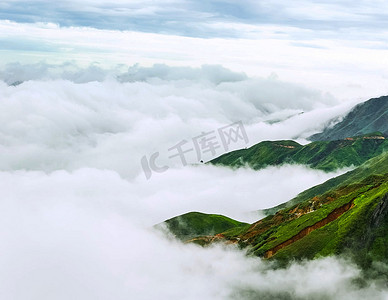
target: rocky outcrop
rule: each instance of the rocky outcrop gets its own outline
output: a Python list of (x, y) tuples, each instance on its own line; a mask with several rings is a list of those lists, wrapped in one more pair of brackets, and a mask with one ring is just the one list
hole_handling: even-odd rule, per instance
[(365, 229), (363, 237), (361, 243), (357, 245), (353, 245), (358, 247), (359, 248), (369, 248), (373, 242), (375, 238), (376, 232), (375, 232), (383, 223), (387, 217), (388, 215), (388, 193), (387, 192), (381, 199), (378, 203), (375, 208), (372, 212), (369, 218), (369, 220)]
[(372, 213), (370, 221), (370, 228), (375, 228), (379, 226), (383, 221), (387, 215), (388, 213), (388, 193), (384, 195), (378, 204), (375, 209)]

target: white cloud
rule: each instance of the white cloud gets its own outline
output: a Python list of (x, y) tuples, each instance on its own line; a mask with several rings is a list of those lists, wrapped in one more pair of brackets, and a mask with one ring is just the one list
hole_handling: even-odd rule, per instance
[[(183, 139), (190, 139), (204, 132), (217, 129), (236, 121), (243, 120), (250, 144), (239, 144), (234, 147), (248, 146), (264, 139), (303, 138), (323, 127), (325, 123), (349, 110), (352, 102), (342, 103), (318, 91), (281, 81), (274, 76), (269, 78), (249, 78), (218, 66), (197, 68), (174, 68), (162, 66), (105, 69), (93, 66), (83, 69), (72, 63), (57, 67), (46, 64), (24, 66), (15, 64), (0, 72), (3, 79), (28, 80), (14, 87), (0, 81), (0, 208), (0, 266), (1, 298), (8, 299), (113, 299), (221, 299), (230, 298), (241, 299), (265, 295), (272, 297), (287, 294), (301, 298), (319, 294), (329, 297), (382, 297), (385, 292), (367, 288), (360, 289), (351, 284), (360, 271), (351, 264), (331, 258), (291, 266), (287, 269), (275, 270), (259, 259), (247, 258), (235, 249), (214, 248), (204, 249), (171, 241), (150, 231), (149, 227), (168, 218), (190, 211), (223, 214), (240, 220), (253, 221), (259, 217), (248, 212), (285, 202), (303, 190), (340, 173), (327, 173), (298, 166), (271, 167), (257, 172), (249, 169), (232, 170), (208, 165), (179, 167), (179, 162), (167, 160), (167, 149)], [(161, 151), (161, 163), (170, 163), (170, 169), (147, 180), (141, 170), (140, 157)], [(188, 162), (198, 162), (193, 153)]]
[[(263, 140), (298, 138), (302, 143), (311, 134), (320, 130), (334, 118), (343, 116), (356, 102), (387, 93), (386, 30), (346, 25), (337, 30), (314, 30), (310, 25), (330, 25), (340, 17), (347, 21), (378, 22), (381, 3), (365, 5), (363, 0), (349, 11), (347, 2), (310, 4), (303, 0), (289, 5), (287, 9), (276, 9), (277, 3), (247, 1), (245, 8), (266, 14), (274, 9), (287, 19), (304, 19), (300, 24), (270, 21), (266, 24), (242, 23), (235, 18), (213, 18), (219, 13), (186, 1), (116, 1), (86, 0), (81, 3), (71, 0), (54, 7), (62, 19), (72, 24), (71, 13), (77, 10), (80, 24), (94, 20), (90, 16), (104, 16), (104, 22), (117, 22), (123, 17), (142, 18), (153, 21), (151, 31), (162, 23), (180, 31), (190, 30), (206, 39), (171, 34), (60, 26), (61, 22), (26, 24), (0, 20), (1, 63), (0, 70), (0, 176), (0, 299), (218, 299), (295, 298), (382, 299), (388, 296), (386, 289), (371, 281), (362, 289), (353, 283), (361, 274), (356, 266), (338, 257), (291, 264), (287, 269), (276, 269), (270, 264), (257, 258), (247, 258), (243, 252), (218, 246), (205, 249), (190, 245), (183, 245), (151, 231), (149, 227), (168, 218), (190, 211), (223, 214), (240, 220), (253, 221), (257, 219), (250, 211), (273, 206), (290, 199), (303, 190), (343, 172), (327, 173), (298, 166), (271, 167), (257, 172), (249, 169), (233, 170), (206, 165), (191, 165), (181, 168), (179, 161), (169, 159), (167, 149), (184, 139), (190, 140), (203, 132), (212, 131), (237, 121), (243, 121), (249, 138), (249, 144), (239, 143), (233, 147), (249, 146)], [(168, 164), (170, 169), (147, 180), (141, 172), (140, 158), (160, 150), (160, 164)], [(1, 9), (15, 9), (15, 17), (22, 6), (19, 0), (0, 4)], [(46, 20), (39, 5), (47, 5), (44, 0), (29, 6), (39, 12), (39, 20)], [(23, 16), (33, 22), (37, 19), (33, 11)], [(165, 22), (171, 12), (185, 22), (175, 19)], [(189, 155), (189, 163), (198, 163), (194, 152)], [(224, 33), (227, 39), (210, 33)], [(153, 20), (155, 15), (166, 19)]]
[[(293, 265), (285, 270), (274, 270), (261, 260), (248, 258), (236, 250), (219, 247), (205, 249), (179, 244), (150, 232), (149, 227), (168, 218), (191, 211), (222, 214), (238, 219), (252, 222), (258, 218), (251, 211), (276, 205), (289, 199), (305, 189), (343, 172), (327, 173), (298, 166), (271, 167), (257, 172), (249, 169), (234, 170), (207, 165), (179, 167), (179, 162), (167, 160), (167, 149), (183, 139), (190, 139), (204, 132), (217, 129), (236, 121), (243, 120), (250, 144), (241, 143), (235, 147), (248, 146), (264, 139), (303, 138), (323, 127), (325, 123), (349, 110), (352, 102), (339, 103), (331, 96), (294, 84), (284, 82), (276, 78), (250, 78), (217, 66), (190, 68), (160, 66), (105, 69), (93, 66), (83, 69), (74, 64), (55, 66), (41, 63), (34, 65), (10, 65), (0, 73), (3, 80), (27, 80), (21, 84), (12, 87), (4, 82), (0, 82), (0, 170), (0, 253), (0, 281), (4, 284), (0, 297), (6, 299), (75, 299), (129, 299), (171, 298), (198, 299), (248, 298), (252, 295), (277, 295), (290, 292), (303, 298), (318, 293), (331, 296), (335, 293), (346, 296), (348, 292), (377, 297), (380, 293), (368, 288), (359, 290), (350, 283), (360, 273), (355, 266), (333, 259)], [(141, 170), (140, 157), (161, 151), (161, 163), (170, 163), (170, 169), (147, 180)], [(316, 278), (325, 274), (331, 276), (324, 284), (308, 277)], [(295, 276), (306, 276), (307, 286), (294, 281)], [(198, 162), (193, 153), (188, 162)]]
[[(183, 245), (167, 239), (139, 226), (138, 217), (145, 217), (136, 206), (142, 206), (147, 210), (159, 209), (164, 205), (173, 208), (174, 202), (169, 199), (169, 193), (151, 203), (144, 201), (133, 203), (136, 194), (146, 196), (150, 190), (137, 185), (135, 191), (131, 191), (130, 183), (123, 180), (113, 172), (84, 169), (71, 174), (61, 171), (48, 175), (41, 172), (0, 172), (0, 197), (1, 201), (0, 220), (0, 252), (0, 264), (1, 298), (8, 299), (152, 299), (248, 299), (267, 296), (272, 298), (286, 295), (299, 299), (322, 298), (353, 299), (382, 298), (387, 296), (387, 292), (373, 284), (360, 288), (353, 283), (360, 275), (360, 270), (350, 263), (341, 259), (329, 258), (293, 264), (285, 269), (274, 269), (271, 265), (257, 258), (246, 258), (243, 253), (232, 248), (214, 247), (205, 249), (190, 245)], [(186, 185), (174, 191), (173, 196), (198, 193), (195, 182), (192, 190)], [(208, 185), (203, 188), (209, 192), (209, 197), (213, 197), (220, 191), (217, 180), (213, 190)], [(242, 179), (248, 179), (241, 171)], [(18, 185), (13, 191), (8, 188)], [(187, 201), (187, 197), (182, 197), (181, 201)], [(211, 170), (213, 174), (221, 171)]]
[[(94, 69), (63, 71), (43, 65), (21, 67), (17, 65), (1, 73), (4, 79), (9, 73), (13, 80), (24, 80), (44, 77), (46, 81), (28, 81), (16, 86), (0, 85), (0, 115), (4, 125), (0, 129), (0, 146), (2, 153), (0, 160), (0, 169), (5, 170), (25, 169), (50, 171), (63, 169), (70, 170), (86, 167), (115, 170), (123, 176), (135, 177), (141, 170), (140, 159), (157, 151), (161, 152), (161, 163), (168, 163), (172, 166), (180, 165), (180, 161), (167, 158), (173, 153), (166, 151), (184, 139), (190, 141), (204, 132), (210, 132), (238, 121), (243, 121), (250, 143), (231, 144), (234, 148), (249, 146), (265, 139), (281, 139), (304, 138), (321, 129), (328, 121), (350, 109), (352, 103), (348, 102), (329, 108), (336, 101), (331, 97), (316, 91), (275, 79), (247, 78), (242, 74), (234, 73), (220, 67), (204, 67), (200, 69), (163, 67), (164, 72), (153, 72), (156, 68), (137, 68), (138, 73), (133, 73), (133, 68), (123, 76), (131, 82), (118, 82), (104, 70), (100, 69), (93, 78)], [(93, 81), (80, 84), (62, 80), (50, 81), (50, 77), (59, 78), (63, 77), (78, 81), (97, 78), (104, 78), (102, 82)], [(188, 163), (199, 163), (193, 150), (188, 157)], [(216, 156), (226, 151), (218, 148)], [(175, 80), (180, 76), (189, 78), (185, 80)], [(143, 80), (132, 82), (133, 78)], [(204, 159), (215, 158), (208, 155)], [(280, 121), (275, 124), (267, 121)]]
[[(343, 172), (341, 171), (326, 173), (300, 166), (293, 166), (273, 167), (258, 171), (247, 169), (233, 170), (211, 166), (194, 166), (177, 169), (171, 169), (162, 174), (154, 174), (151, 180), (146, 180), (142, 173), (135, 178), (129, 180), (121, 178), (115, 171), (88, 169), (83, 168), (73, 172), (57, 171), (47, 174), (38, 171), (1, 172), (4, 202), (12, 201), (16, 204), (26, 205), (33, 204), (41, 199), (46, 199), (42, 205), (66, 205), (70, 204), (88, 210), (100, 210), (107, 214), (121, 211), (120, 215), (129, 219), (132, 223), (147, 227), (163, 221), (174, 216), (191, 211), (197, 211), (223, 214), (233, 218), (251, 222), (257, 220), (258, 216), (251, 215), (250, 212), (260, 209), (272, 207), (288, 200), (304, 190)], [(12, 182), (18, 182), (18, 190), (7, 190), (5, 186), (12, 186)]]
[(197, 67), (208, 64), (218, 64), (234, 70), (256, 76), (267, 76), (275, 71), (284, 80), (306, 85), (332, 94), (341, 99), (359, 99), (387, 94), (386, 33), (381, 31), (372, 32), (349, 28), (335, 31), (326, 36), (325, 31), (317, 37), (314, 30), (280, 25), (249, 25), (218, 22), (206, 24), (211, 28), (236, 28), (239, 38), (196, 38), (174, 35), (126, 31), (106, 30), (82, 27), (63, 27), (48, 23), (23, 24), (2, 20), (0, 24), (0, 38), (6, 47), (2, 50), (2, 63), (14, 62), (35, 63), (43, 60), (49, 63), (59, 64), (71, 60), (84, 65), (96, 63), (105, 68), (120, 64), (133, 64), (140, 63), (144, 66), (149, 66), (155, 63), (179, 66), (190, 66)]
[[(173, 216), (192, 210), (225, 214), (236, 217), (246, 217), (244, 213), (261, 208), (266, 208), (288, 200), (304, 189), (321, 182), (334, 175), (299, 167), (271, 168), (261, 172), (243, 169), (236, 171), (201, 165), (184, 167), (178, 158), (168, 158), (174, 153), (166, 151), (184, 139), (190, 141), (189, 146), (194, 147), (191, 139), (205, 132), (213, 131), (237, 121), (243, 121), (249, 140), (247, 145), (243, 141), (231, 145), (232, 149), (249, 146), (266, 139), (279, 139), (304, 138), (320, 129), (331, 119), (346, 112), (351, 107), (348, 103), (330, 107), (334, 100), (318, 92), (274, 79), (250, 79), (218, 67), (207, 67), (200, 69), (163, 67), (164, 72), (152, 72), (155, 68), (136, 68), (140, 73), (124, 72), (131, 82), (118, 82), (112, 77), (100, 82), (95, 81), (79, 84), (62, 80), (49, 80), (50, 77), (70, 76), (76, 82), (80, 76), (84, 79), (93, 73), (93, 69), (80, 70), (76, 68), (73, 73), (61, 72), (44, 64), (30, 67), (16, 66), (8, 70), (15, 76), (13, 80), (44, 77), (46, 81), (30, 80), (16, 86), (0, 85), (0, 115), (3, 125), (0, 129), (0, 169), (4, 171), (25, 170), (43, 171), (49, 173), (61, 170), (72, 171), (87, 168), (111, 171), (105, 180), (112, 177), (119, 181), (117, 174), (136, 183), (128, 187), (122, 194), (131, 195), (136, 206), (131, 208), (139, 213), (140, 218), (156, 223)], [(166, 165), (171, 168), (161, 174), (154, 173), (148, 182), (145, 178), (140, 160), (144, 155), (148, 156), (157, 151), (161, 152), (157, 165)], [(193, 150), (187, 157), (188, 164), (198, 164), (197, 154)], [(255, 201), (258, 181), (262, 182), (261, 198)], [(266, 181), (277, 182), (281, 189), (272, 188)], [(144, 209), (140, 202), (148, 203), (148, 207), (155, 207), (155, 211)], [(176, 81), (176, 74), (189, 79)], [(221, 146), (215, 155), (220, 155), (225, 151)], [(290, 173), (297, 181), (282, 179), (289, 178)], [(187, 189), (198, 192), (187, 195)], [(133, 82), (130, 76), (142, 80)], [(204, 155), (205, 160), (216, 156)], [(294, 101), (288, 101), (291, 94)], [(302, 175), (306, 180), (300, 181)], [(25, 69), (30, 72), (26, 76)], [(220, 188), (226, 184), (227, 188)]]

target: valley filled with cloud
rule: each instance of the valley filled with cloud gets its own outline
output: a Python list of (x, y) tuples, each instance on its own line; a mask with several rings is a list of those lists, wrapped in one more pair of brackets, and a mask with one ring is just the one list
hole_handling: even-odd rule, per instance
[[(249, 147), (266, 140), (294, 140), (302, 144), (308, 144), (308, 137), (338, 123), (356, 104), (387, 92), (386, 14), (380, 9), (385, 6), (381, 0), (372, 5), (363, 0), (350, 6), (348, 1), (322, 2), (297, 1), (285, 7), (278, 1), (215, 1), (211, 3), (204, 1), (67, 1), (55, 4), (44, 1), (24, 1), (14, 0), (0, 5), (0, 299), (316, 299), (386, 299), (388, 291), (384, 283), (372, 277), (366, 278), (359, 266), (343, 256), (319, 258), (311, 261), (295, 261), (284, 267), (261, 258), (248, 256), (235, 246), (220, 244), (204, 247), (179, 242), (167, 231), (154, 230), (153, 226), (167, 219), (192, 211), (224, 215), (250, 224), (264, 216), (257, 211), (284, 203), (309, 188), (351, 170), (353, 166), (328, 172), (301, 165), (287, 164), (254, 170), (247, 166), (239, 169), (211, 165), (206, 163), (228, 151)], [(186, 164), (177, 156), (171, 158), (171, 149), (183, 141), (192, 146), (198, 137), (206, 133), (220, 134), (220, 129), (239, 123), (247, 136), (230, 144), (228, 149), (219, 144), (215, 152), (198, 154), (195, 149), (185, 153)], [(143, 163), (156, 153), (158, 166), (165, 166), (165, 170), (148, 174)], [(386, 270), (387, 266), (375, 265), (377, 270)]]
[[(124, 73), (79, 83), (77, 79), (94, 75), (89, 69), (58, 73), (46, 66), (46, 72), (39, 72), (21, 65), (29, 74), (13, 72), (13, 80), (23, 82), (15, 86), (2, 83), (1, 88), (1, 180), (2, 266), (2, 280), (7, 288), (3, 290), (4, 297), (39, 299), (46, 297), (60, 299), (79, 297), (84, 299), (105, 298), (112, 294), (115, 299), (162, 297), (204, 298), (247, 297), (262, 293), (306, 296), (317, 290), (327, 295), (339, 292), (346, 293), (359, 273), (358, 269), (334, 258), (306, 264), (312, 274), (338, 268), (340, 272), (327, 283), (336, 287), (328, 291), (313, 280), (310, 287), (294, 286), (292, 281), (307, 266), (298, 264), (285, 270), (274, 271), (258, 259), (244, 258), (244, 254), (234, 249), (219, 246), (209, 249), (181, 245), (152, 231), (151, 226), (170, 217), (191, 211), (223, 214), (244, 221), (252, 222), (259, 218), (253, 211), (274, 206), (290, 199), (303, 190), (344, 172), (327, 173), (296, 165), (269, 167), (258, 172), (248, 169), (233, 170), (199, 163), (193, 153), (189, 158), (189, 165), (183, 167), (179, 160), (169, 160), (166, 154), (161, 158), (170, 163), (170, 169), (147, 180), (141, 167), (141, 157), (158, 150), (162, 153), (182, 139), (189, 139), (205, 131), (215, 130), (236, 121), (243, 121), (251, 145), (267, 138), (287, 139), (296, 138), (303, 139), (349, 109), (349, 104), (337, 103), (333, 97), (324, 96), (320, 92), (274, 79), (255, 79), (218, 67), (208, 66), (200, 69), (159, 67), (131, 69)], [(291, 289), (277, 290), (278, 280)], [(365, 288), (362, 293), (378, 293)], [(20, 283), (26, 288), (17, 290)]]

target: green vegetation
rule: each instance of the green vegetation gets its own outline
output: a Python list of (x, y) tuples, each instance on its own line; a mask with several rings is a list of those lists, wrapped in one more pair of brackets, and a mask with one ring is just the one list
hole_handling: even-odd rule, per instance
[(314, 197), (314, 196), (323, 194), (329, 191), (340, 187), (341, 186), (346, 186), (362, 180), (370, 176), (375, 175), (382, 175), (387, 173), (388, 167), (388, 154), (386, 151), (385, 153), (373, 158), (369, 160), (359, 167), (342, 175), (338, 176), (327, 181), (322, 184), (313, 187), (308, 189), (301, 193), (291, 200), (287, 202), (272, 208), (259, 211), (261, 214), (268, 215), (274, 214), (280, 210), (308, 200), (309, 199)]
[[(211, 236), (229, 230), (229, 229), (243, 227), (249, 224), (236, 221), (225, 216), (213, 214), (206, 214), (198, 212), (191, 212), (170, 219), (163, 222), (174, 236), (182, 241), (186, 241), (196, 237), (205, 236)], [(155, 226), (160, 227), (161, 223)]]
[(354, 200), (354, 207), (346, 212), (337, 219), (323, 227), (313, 231), (309, 235), (282, 249), (277, 252), (274, 257), (281, 259), (294, 258), (312, 258), (336, 254), (343, 252), (351, 252), (364, 266), (371, 263), (371, 257), (375, 257), (379, 260), (388, 260), (387, 249), (385, 249), (387, 233), (387, 211), (384, 212), (382, 222), (373, 228), (373, 215), (376, 211), (376, 207), (387, 201), (388, 189), (388, 181), (376, 188), (372, 189), (365, 193), (360, 190)]
[[(323, 195), (309, 201), (281, 211), (274, 215), (268, 217), (269, 221), (263, 233), (270, 228), (271, 232), (263, 244), (255, 245), (255, 240), (249, 239), (246, 243), (253, 247), (252, 250), (254, 254), (262, 256), (266, 251), (270, 250), (288, 240), (294, 237), (304, 229), (306, 228), (313, 227), (346, 204), (351, 204), (354, 199), (369, 189), (374, 188), (368, 185), (364, 186), (359, 187), (361, 188), (353, 187), (357, 189), (342, 196), (338, 193), (337, 198), (333, 198), (333, 193)], [(251, 229), (241, 235), (249, 236), (254, 231), (252, 227)]]
[(289, 140), (279, 141), (265, 141), (248, 148), (230, 152), (210, 161), (210, 163), (217, 165), (222, 165), (237, 168), (244, 166), (248, 166), (256, 170), (272, 165), (279, 165), (287, 163), (300, 164), (308, 165), (312, 168), (318, 169), (326, 171), (331, 171), (340, 168), (360, 165), (371, 158), (379, 155), (388, 149), (388, 140), (384, 139), (381, 133), (375, 131), (375, 133), (342, 140), (313, 142), (303, 146), (294, 141)]
[(262, 256), (282, 261), (292, 259), (313, 258), (344, 253), (351, 254), (359, 264), (365, 267), (370, 267), (375, 260), (388, 261), (388, 152), (370, 160), (357, 169), (329, 181), (319, 186), (302, 193), (296, 204), (294, 199), (274, 214), (266, 217), (234, 235), (224, 233), (226, 239), (238, 243), (242, 248), (247, 247), (252, 255)]
[(197, 213), (191, 213), (165, 221), (171, 231), (182, 240), (197, 243), (204, 246), (217, 241), (236, 244), (242, 248), (247, 248), (250, 254), (280, 261), (287, 261), (291, 259), (312, 259), (318, 257), (343, 253), (352, 256), (362, 267), (369, 268), (376, 260), (388, 262), (388, 151), (379, 156), (369, 160), (357, 169), (332, 179), (318, 186), (312, 188), (302, 193), (267, 217), (252, 224), (244, 224), (219, 215), (208, 215)]

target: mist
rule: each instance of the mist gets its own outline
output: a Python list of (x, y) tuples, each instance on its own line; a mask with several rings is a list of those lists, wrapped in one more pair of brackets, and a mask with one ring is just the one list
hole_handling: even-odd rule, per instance
[(247, 166), (237, 169), (211, 165), (211, 160), (233, 150), (248, 148), (262, 141), (293, 140), (303, 145), (309, 143), (310, 136), (336, 124), (357, 104), (388, 93), (388, 36), (384, 1), (285, 1), (101, 0), (71, 0), (54, 2), (46, 0), (9, 0), (0, 3), (0, 300), (65, 300), (234, 299), (238, 300), (263, 299), (388, 299), (388, 287), (379, 274), (387, 274), (388, 265), (377, 263), (367, 273), (347, 257), (339, 256), (292, 261), (287, 264), (251, 256), (252, 251), (221, 243), (203, 247), (178, 241), (162, 222), (188, 212), (219, 214), (250, 224), (262, 218), (259, 212), (290, 200), (305, 190), (351, 170), (354, 166), (329, 172), (313, 169), (306, 165), (286, 164), (253, 170)]
[[(119, 76), (108, 76), (100, 81), (93, 80), (80, 83), (76, 78), (63, 80), (48, 66), (33, 67), (27, 66), (3, 70), (3, 75), (23, 83), (14, 86), (0, 83), (0, 117), (2, 124), (0, 131), (0, 145), (2, 153), (0, 160), (0, 170), (41, 170), (50, 172), (61, 169), (71, 171), (83, 167), (114, 170), (122, 176), (133, 178), (142, 171), (140, 161), (143, 156), (148, 156), (160, 151), (160, 163), (173, 167), (182, 165), (180, 161), (169, 159), (167, 150), (183, 140), (189, 141), (205, 132), (212, 132), (236, 122), (242, 122), (248, 138), (245, 142), (239, 141), (232, 145), (230, 150), (251, 146), (263, 140), (296, 139), (305, 144), (308, 136), (317, 132), (350, 110), (354, 102), (341, 102), (327, 94), (273, 78), (250, 78), (218, 66), (206, 66), (201, 69), (190, 68), (156, 67), (148, 69), (133, 66)], [(77, 68), (75, 73), (86, 79), (94, 70)], [(227, 151), (221, 148), (216, 153), (204, 157), (205, 162)], [(194, 152), (188, 154), (188, 164), (199, 163)], [(188, 79), (177, 80), (177, 76)]]
[[(272, 77), (254, 78), (216, 66), (177, 68), (158, 66), (143, 68), (136, 66), (117, 71), (78, 67), (70, 72), (58, 72), (47, 66), (39, 68), (14, 65), (0, 72), (4, 81), (0, 83), (0, 250), (0, 299), (251, 299), (257, 297), (309, 298), (318, 294), (324, 299), (336, 296), (344, 299), (383, 298), (387, 291), (374, 288), (375, 283), (360, 289), (352, 283), (360, 276), (360, 270), (351, 263), (339, 258), (329, 258), (292, 264), (280, 270), (260, 259), (247, 257), (243, 251), (219, 245), (207, 248), (181, 244), (169, 236), (152, 230), (152, 226), (174, 216), (191, 211), (221, 214), (251, 223), (260, 217), (251, 211), (273, 206), (289, 200), (303, 190), (347, 171), (341, 170), (329, 173), (310, 169), (306, 166), (286, 165), (255, 171), (245, 167), (237, 170), (200, 163), (194, 151), (187, 156), (187, 164), (169, 158), (168, 149), (183, 140), (191, 141), (204, 132), (214, 131), (240, 121), (248, 139), (234, 143), (229, 150), (247, 147), (266, 139), (295, 139), (304, 144), (308, 136), (337, 121), (352, 107), (353, 102), (342, 102), (327, 94)], [(148, 179), (142, 167), (141, 159), (160, 152), (158, 164), (169, 167), (163, 172), (154, 172)], [(205, 162), (223, 153), (226, 149), (219, 148), (215, 154), (204, 156)]]
[[(42, 172), (18, 171), (0, 173), (0, 197), (1, 201), (0, 220), (1, 255), (0, 264), (1, 298), (6, 299), (208, 299), (309, 299), (363, 299), (367, 298), (384, 299), (388, 294), (380, 285), (372, 281), (361, 287), (356, 284), (358, 278), (362, 278), (361, 271), (352, 263), (344, 259), (331, 257), (307, 262), (296, 262), (284, 268), (276, 268), (273, 264), (254, 257), (247, 257), (244, 252), (233, 247), (218, 245), (208, 248), (182, 244), (159, 232), (155, 232), (141, 221), (149, 215), (148, 211), (159, 210), (158, 206), (174, 207), (177, 203), (168, 200), (171, 194), (159, 195), (158, 200), (133, 202), (136, 196), (127, 186), (131, 184), (112, 172), (86, 169), (71, 173), (56, 171), (49, 175)], [(216, 197), (219, 189), (207, 190), (209, 197)], [(149, 191), (140, 188), (137, 193), (145, 198)], [(187, 194), (195, 193), (184, 186), (180, 189)], [(185, 202), (188, 198), (182, 198), (181, 203)], [(231, 205), (226, 200), (224, 206)]]

